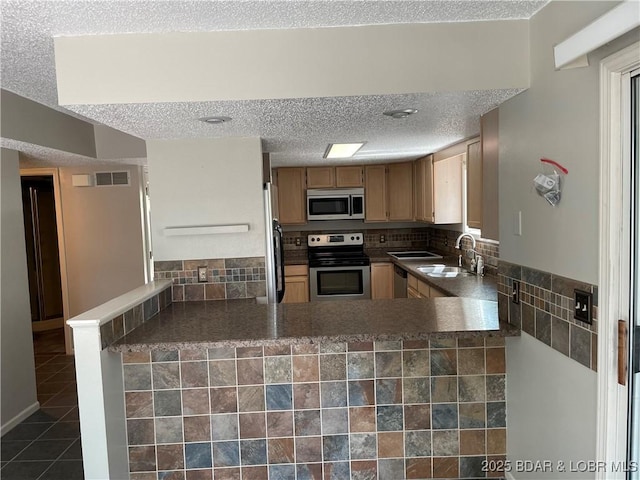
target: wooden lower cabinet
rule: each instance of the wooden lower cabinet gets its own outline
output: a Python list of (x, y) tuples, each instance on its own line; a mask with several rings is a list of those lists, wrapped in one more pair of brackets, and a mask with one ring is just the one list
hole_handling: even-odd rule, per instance
[(394, 267), (392, 263), (387, 262), (371, 263), (371, 299), (390, 299), (394, 298), (393, 286), (394, 274)]
[(439, 297), (447, 297), (450, 296), (433, 287), (430, 287), (430, 298)]
[(408, 287), (407, 290), (407, 297), (410, 298), (423, 298), (418, 292), (410, 287)]
[(448, 295), (420, 280), (416, 277), (408, 273), (407, 284), (407, 296), (410, 298), (424, 298), (447, 297)]
[(304, 303), (309, 302), (309, 280), (308, 267), (305, 265), (289, 265), (285, 267), (285, 295), (282, 303)]

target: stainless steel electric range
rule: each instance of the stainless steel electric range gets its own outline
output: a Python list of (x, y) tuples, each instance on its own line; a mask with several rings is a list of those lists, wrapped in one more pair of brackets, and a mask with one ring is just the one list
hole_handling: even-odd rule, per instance
[(316, 234), (308, 236), (308, 254), (310, 278), (310, 300), (342, 300), (367, 299), (371, 298), (370, 285), (370, 259), (364, 252), (364, 236), (362, 232), (353, 233)]

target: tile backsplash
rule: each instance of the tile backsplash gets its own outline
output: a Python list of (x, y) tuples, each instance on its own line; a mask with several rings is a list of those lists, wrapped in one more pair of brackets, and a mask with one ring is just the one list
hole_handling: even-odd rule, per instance
[[(442, 229), (431, 227), (421, 227), (423, 228), (379, 229), (364, 229), (365, 250), (384, 250), (389, 251), (398, 250), (421, 249), (435, 250), (446, 255), (455, 256), (459, 255), (460, 251), (454, 248), (456, 239), (460, 235), (460, 231)], [(328, 233), (324, 231), (286, 231), (284, 235), (284, 243), (285, 251), (291, 255), (305, 256), (307, 251), (307, 235), (318, 233)], [(476, 252), (484, 257), (486, 272), (492, 274), (497, 274), (499, 251), (499, 243), (494, 241), (481, 239), (476, 241)], [(471, 249), (471, 241), (466, 237), (462, 242), (465, 249)], [(380, 243), (381, 235), (385, 241)], [(301, 245), (296, 245), (297, 240)]]
[[(172, 298), (174, 302), (204, 300), (236, 299), (241, 298), (254, 298), (266, 295), (265, 257), (249, 257), (243, 258), (209, 259), (158, 261), (154, 262), (154, 279), (173, 279)], [(207, 277), (206, 282), (198, 282), (198, 267), (206, 267)]]
[(449, 338), (426, 341), (394, 341), (248, 347), (124, 353), (123, 362), (129, 460), (132, 480), (173, 479), (338, 479), (494, 478), (503, 476), (503, 472), (485, 471), (485, 466), (504, 462), (506, 447), (505, 347), (503, 338)]
[[(455, 248), (455, 244), (456, 240), (461, 233), (460, 231), (430, 228), (429, 247), (447, 255), (456, 256), (460, 255), (460, 250)], [(486, 273), (497, 274), (499, 255), (499, 243), (494, 241), (480, 239), (476, 241), (476, 252), (483, 257), (485, 264)], [(471, 241), (465, 237), (462, 241), (462, 246), (464, 250), (471, 249)], [(466, 258), (465, 263), (469, 261)]]
[[(364, 234), (365, 249), (378, 249), (382, 248), (390, 250), (397, 249), (424, 248), (429, 240), (429, 228), (381, 229), (368, 229), (362, 230)], [(284, 243), (285, 251), (294, 252), (304, 254), (307, 249), (307, 239), (308, 235), (325, 233), (335, 233), (333, 232), (318, 230), (316, 231), (288, 231), (284, 232)], [(380, 243), (380, 237), (384, 236), (386, 242)], [(296, 245), (296, 241), (299, 241), (300, 245)], [(353, 231), (359, 231), (356, 227)]]
[[(597, 370), (597, 319), (598, 287), (594, 285), (500, 260), (498, 278), (498, 297), (499, 317), (501, 321), (507, 321), (566, 356), (593, 370)], [(591, 292), (593, 296), (592, 324), (587, 323), (574, 319), (574, 289)], [(515, 281), (519, 282), (520, 293), (518, 305), (512, 302), (513, 285)]]

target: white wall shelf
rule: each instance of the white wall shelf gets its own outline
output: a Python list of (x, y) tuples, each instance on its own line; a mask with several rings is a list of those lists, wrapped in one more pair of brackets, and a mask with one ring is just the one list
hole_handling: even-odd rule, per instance
[(165, 227), (164, 232), (165, 236), (175, 236), (198, 235), (210, 235), (219, 234), (240, 233), (249, 232), (249, 224), (237, 224), (235, 225), (215, 225), (201, 226), (179, 227)]

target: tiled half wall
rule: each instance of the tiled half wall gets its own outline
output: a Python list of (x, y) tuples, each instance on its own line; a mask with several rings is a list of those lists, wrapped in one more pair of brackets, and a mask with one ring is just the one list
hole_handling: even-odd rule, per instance
[[(246, 298), (252, 298), (266, 296), (265, 257), (249, 257), (243, 258), (209, 259), (162, 261), (154, 261), (154, 279), (173, 279), (172, 298), (173, 302)], [(206, 282), (198, 282), (198, 267), (206, 267), (207, 277)]]
[[(598, 292), (597, 286), (511, 263), (500, 261), (498, 279), (498, 297), (499, 317), (501, 321), (507, 321), (568, 357), (595, 371), (597, 370), (597, 314)], [(592, 325), (587, 323), (574, 319), (574, 288), (593, 293)], [(520, 284), (519, 304), (512, 303), (513, 282), (517, 280)]]
[(133, 307), (124, 313), (113, 318), (100, 326), (101, 347), (104, 349), (153, 317), (172, 303), (172, 297), (171, 288), (167, 288), (141, 303)]
[(257, 480), (386, 479), (502, 477), (501, 472), (484, 472), (485, 461), (504, 460), (506, 444), (505, 350), (503, 337), (419, 341), (225, 348), (123, 354), (123, 360), (129, 460), (132, 480), (182, 479), (187, 480), (217, 479)]

